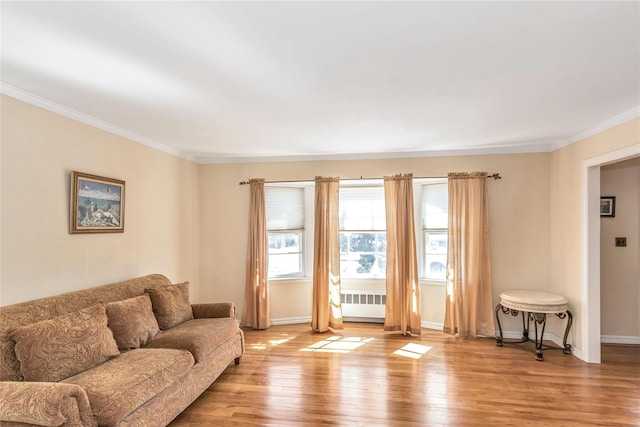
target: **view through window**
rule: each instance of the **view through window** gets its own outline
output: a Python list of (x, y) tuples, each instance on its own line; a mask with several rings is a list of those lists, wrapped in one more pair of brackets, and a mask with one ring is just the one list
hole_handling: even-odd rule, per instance
[[(384, 278), (386, 274), (386, 222), (384, 188), (381, 182), (377, 184), (353, 186), (344, 185), (340, 187), (339, 210), (340, 265), (342, 278)], [(305, 244), (313, 244), (313, 224), (305, 226), (305, 191), (313, 191), (313, 186), (273, 186), (265, 186), (266, 211), (268, 236), (268, 270), (270, 279), (306, 276), (312, 272), (305, 272), (305, 257), (311, 256), (312, 247), (305, 251)], [(415, 215), (419, 220), (417, 240), (420, 257), (419, 263), (422, 279), (433, 281), (444, 281), (446, 277), (448, 234), (448, 188), (446, 179), (426, 183), (419, 181), (413, 189), (416, 193)]]
[(423, 263), (423, 277), (428, 280), (443, 281), (446, 279), (447, 250), (448, 242), (448, 187), (446, 182), (422, 184), (422, 199), (423, 249), (424, 256)]
[(265, 201), (268, 243), (268, 278), (277, 278), (303, 276), (304, 272), (304, 187), (287, 187), (265, 186)]
[(384, 187), (380, 186), (370, 187), (341, 187), (339, 204), (340, 220), (339, 228), (340, 246), (340, 264), (342, 277), (386, 277), (386, 222), (384, 194)]

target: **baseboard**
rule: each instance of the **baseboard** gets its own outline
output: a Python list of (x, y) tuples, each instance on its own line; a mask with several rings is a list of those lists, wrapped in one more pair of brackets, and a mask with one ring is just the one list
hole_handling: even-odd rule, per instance
[[(272, 324), (275, 325), (300, 324), (301, 323), (311, 323), (311, 317), (293, 317), (291, 318), (280, 318), (272, 319)], [(347, 322), (384, 323), (384, 318), (352, 317), (344, 317), (343, 320)], [(421, 327), (426, 329), (441, 330), (443, 329), (443, 324), (430, 322), (421, 322)]]
[(601, 335), (601, 343), (610, 344), (623, 344), (640, 345), (640, 337), (634, 336), (623, 336), (605, 335)]
[[(563, 345), (562, 343), (563, 339), (558, 337), (554, 334), (546, 332), (543, 336), (543, 341), (549, 341), (553, 342), (556, 346), (562, 347)], [(503, 331), (503, 338), (510, 339), (522, 339), (523, 331)], [(529, 338), (534, 341), (535, 338), (535, 333), (529, 330)]]
[(311, 318), (310, 316), (308, 317), (300, 317), (284, 318), (272, 319), (272, 324), (275, 325), (283, 325), (294, 324), (307, 323), (311, 323)]
[(349, 322), (370, 323), (384, 324), (384, 318), (374, 317), (376, 318), (368, 317), (360, 317), (348, 316), (344, 316), (342, 321)]
[(442, 331), (443, 329), (443, 324), (439, 323), (429, 322), (423, 322), (425, 321), (421, 322), (421, 327), (427, 329), (437, 330)]
[[(601, 343), (614, 344), (625, 344), (640, 345), (640, 337), (630, 336), (616, 336), (605, 335), (601, 336)], [(272, 319), (272, 325), (281, 325), (307, 323), (311, 323), (311, 317), (294, 317), (290, 318), (282, 318)], [(344, 321), (376, 323), (383, 323), (384, 319), (375, 318), (345, 317)], [(559, 346), (562, 346), (562, 338), (550, 333), (544, 333), (544, 340), (550, 341)], [(426, 329), (439, 330), (443, 330), (443, 324), (423, 321), (420, 326)], [(522, 331), (503, 331), (503, 337), (509, 339), (520, 339), (522, 336)], [(573, 346), (572, 353), (579, 358), (581, 351)]]

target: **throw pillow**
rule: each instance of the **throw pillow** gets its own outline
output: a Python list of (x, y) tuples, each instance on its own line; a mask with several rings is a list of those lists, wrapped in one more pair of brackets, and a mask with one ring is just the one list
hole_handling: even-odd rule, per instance
[(15, 343), (15, 352), (20, 365), (20, 371), (26, 381), (33, 381), (56, 382), (82, 372), (99, 364), (119, 354), (118, 348), (111, 331), (107, 326), (107, 318), (104, 305), (95, 305), (81, 310), (13, 329), (8, 335)]
[(118, 347), (122, 351), (143, 347), (154, 338), (159, 331), (159, 327), (153, 312), (151, 302), (147, 294), (120, 301), (108, 303), (106, 306), (106, 311), (108, 319), (108, 326), (112, 331)]
[(161, 330), (165, 330), (178, 325), (188, 320), (194, 319), (189, 299), (189, 281), (184, 283), (173, 285), (167, 285), (155, 288), (149, 288), (145, 289), (151, 300), (154, 314), (155, 314), (158, 324)]

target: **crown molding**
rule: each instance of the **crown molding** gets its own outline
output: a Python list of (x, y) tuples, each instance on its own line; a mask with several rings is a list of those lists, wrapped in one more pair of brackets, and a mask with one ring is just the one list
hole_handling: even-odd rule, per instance
[(566, 139), (558, 142), (550, 152), (590, 137), (633, 119), (640, 117), (640, 106), (637, 106), (623, 113), (602, 122), (590, 128), (570, 136)]
[(498, 154), (516, 154), (549, 152), (555, 142), (541, 141), (542, 142), (531, 143), (515, 146), (485, 146), (470, 148), (424, 151), (404, 151), (369, 153), (314, 154), (282, 156), (265, 156), (261, 157), (249, 156), (194, 156), (195, 162), (202, 164), (260, 163), (308, 161), (368, 160), (400, 158), (468, 156)]
[(0, 82), (0, 93), (24, 102), (61, 115), (79, 122), (102, 130), (115, 135), (125, 138), (152, 148), (187, 160), (194, 161), (194, 159), (180, 151), (167, 146), (150, 138), (144, 137), (94, 117), (77, 111), (11, 85), (4, 82)]
[(500, 154), (517, 154), (550, 152), (579, 141), (599, 133), (640, 116), (640, 106), (635, 107), (630, 110), (605, 121), (593, 127), (561, 140), (530, 141), (519, 145), (487, 146), (447, 150), (382, 152), (373, 153), (305, 154), (274, 156), (224, 156), (216, 155), (212, 156), (186, 153), (163, 144), (153, 139), (142, 136), (107, 122), (56, 103), (52, 101), (6, 83), (0, 81), (0, 93), (63, 116), (166, 153), (200, 164), (268, 163), (281, 162), (312, 161), (366, 160), (401, 158), (431, 157), (468, 156)]

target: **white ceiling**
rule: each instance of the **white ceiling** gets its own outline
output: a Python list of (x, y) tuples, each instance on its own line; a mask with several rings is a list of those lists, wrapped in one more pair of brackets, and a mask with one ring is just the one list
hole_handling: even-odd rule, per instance
[(479, 153), (548, 151), (569, 143), (588, 132), (640, 115), (640, 2), (113, 2), (1, 2), (1, 92), (198, 162), (219, 162), (386, 157)]

